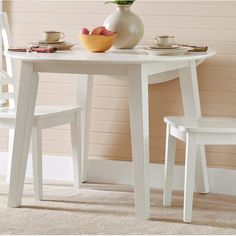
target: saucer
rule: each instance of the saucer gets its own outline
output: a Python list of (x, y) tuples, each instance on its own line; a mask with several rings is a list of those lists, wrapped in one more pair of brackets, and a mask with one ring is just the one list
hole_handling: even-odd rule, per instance
[(42, 41), (38, 41), (39, 44), (61, 44), (66, 42), (64, 41), (60, 41), (54, 42), (56, 41), (53, 42), (41, 40)]
[(178, 55), (185, 54), (189, 49), (189, 47), (181, 47), (171, 48), (171, 51), (170, 48), (158, 48), (146, 47), (145, 50), (148, 54), (153, 55)]
[(50, 43), (44, 44), (38, 44), (45, 47), (46, 46), (51, 46), (55, 48), (57, 48), (57, 50), (70, 50), (74, 45), (74, 44), (66, 42), (62, 43), (55, 43), (51, 44), (53, 43), (49, 44)]
[(56, 44), (50, 44), (54, 47), (58, 49), (56, 50), (70, 50), (74, 45), (75, 44), (67, 43), (62, 43), (64, 44), (60, 44), (54, 45)]
[(170, 46), (171, 47), (163, 46), (152, 46), (149, 48), (154, 49), (175, 49), (180, 48), (180, 45), (175, 45), (177, 44)]

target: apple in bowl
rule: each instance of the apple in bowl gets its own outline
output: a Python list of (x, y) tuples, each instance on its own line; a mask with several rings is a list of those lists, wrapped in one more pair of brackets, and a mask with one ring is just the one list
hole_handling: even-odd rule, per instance
[(86, 28), (82, 28), (81, 30), (81, 34), (84, 35), (89, 35), (90, 33), (88, 29)]
[(95, 28), (90, 32), (87, 28), (82, 28), (81, 30), (81, 34), (78, 36), (81, 44), (83, 47), (92, 52), (103, 52), (111, 48), (113, 43), (117, 38), (117, 34), (118, 33), (107, 30), (104, 26), (99, 26)]

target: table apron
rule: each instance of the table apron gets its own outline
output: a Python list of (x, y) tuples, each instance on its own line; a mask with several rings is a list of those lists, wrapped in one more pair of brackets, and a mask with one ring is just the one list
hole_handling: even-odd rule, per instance
[(145, 63), (141, 64), (104, 64), (84, 63), (72, 62), (68, 63), (60, 62), (50, 62), (44, 61), (46, 62), (31, 62), (34, 64), (33, 67), (34, 72), (57, 73), (79, 74), (102, 75), (126, 76), (127, 76), (129, 72), (129, 68), (134, 66), (141, 67), (143, 73), (147, 76), (175, 70), (190, 66), (188, 61), (172, 62)]
[(143, 69), (142, 67), (143, 74), (144, 73), (148, 76), (165, 72), (172, 71), (183, 68), (189, 67), (190, 63), (190, 61), (172, 61), (174, 62), (169, 62), (151, 63), (147, 63), (142, 65)]
[(128, 74), (128, 65), (124, 65), (120, 64), (116, 65), (104, 64), (84, 64), (73, 62), (75, 63), (54, 62), (32, 62), (34, 63), (34, 67), (33, 67), (35, 72), (57, 73), (78, 74), (99, 75), (112, 75), (123, 76)]

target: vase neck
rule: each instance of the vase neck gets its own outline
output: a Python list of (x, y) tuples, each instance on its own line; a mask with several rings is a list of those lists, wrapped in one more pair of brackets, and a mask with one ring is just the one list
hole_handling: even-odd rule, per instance
[(130, 11), (130, 9), (131, 5), (117, 5), (116, 7), (117, 11)]

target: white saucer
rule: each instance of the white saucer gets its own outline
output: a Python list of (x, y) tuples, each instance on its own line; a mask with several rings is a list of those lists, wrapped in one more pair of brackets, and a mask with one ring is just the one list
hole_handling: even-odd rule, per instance
[(55, 44), (51, 45), (56, 48), (58, 49), (56, 50), (69, 50), (75, 45), (70, 43), (66, 43), (65, 44), (61, 44), (53, 45)]
[(170, 48), (156, 48), (146, 47), (145, 50), (148, 54), (153, 55), (178, 55), (185, 54), (189, 49), (189, 47), (182, 47), (172, 48), (170, 51)]
[(64, 41), (60, 41), (54, 42), (56, 41), (53, 42), (41, 40), (42, 41), (38, 41), (39, 44), (61, 44), (66, 42)]
[(36, 44), (37, 45), (38, 45), (42, 47), (45, 47), (50, 46), (56, 48), (58, 49), (56, 50), (67, 50), (71, 49), (74, 45), (74, 44), (64, 41), (62, 41), (55, 43), (46, 43), (41, 41)]
[(163, 46), (152, 46), (149, 48), (154, 49), (176, 49), (181, 47), (178, 45), (172, 45), (171, 47)]

